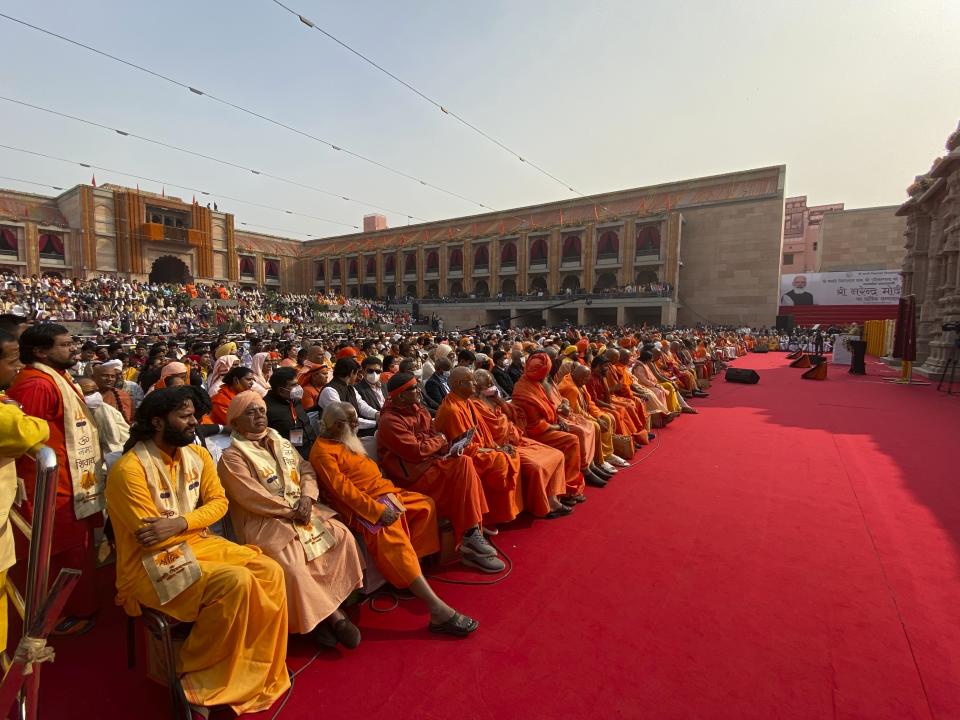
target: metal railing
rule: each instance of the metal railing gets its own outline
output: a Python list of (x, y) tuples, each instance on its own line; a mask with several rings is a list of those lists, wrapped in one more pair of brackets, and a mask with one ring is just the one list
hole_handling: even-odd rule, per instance
[(564, 293), (556, 294), (530, 295), (459, 297), (425, 298), (404, 300), (395, 298), (388, 300), (388, 304), (403, 304), (413, 301), (427, 304), (436, 303), (450, 304), (463, 303), (509, 303), (548, 302), (562, 300), (597, 300), (643, 298), (670, 298), (673, 290), (665, 290), (661, 292), (648, 291), (634, 292), (615, 291), (586, 293), (582, 292), (573, 292), (570, 296)]
[(18, 720), (37, 720), (39, 712), (38, 702), (41, 662), (53, 661), (53, 651), (46, 644), (46, 639), (53, 630), (70, 595), (80, 578), (80, 570), (62, 569), (48, 592), (48, 580), (54, 523), (58, 469), (57, 456), (48, 446), (41, 446), (35, 456), (37, 469), (33, 508), (33, 522), (29, 524), (17, 510), (11, 509), (10, 519), (15, 527), (23, 533), (29, 542), (26, 594), (22, 596), (8, 575), (4, 590), (23, 621), (23, 634), (8, 669), (0, 683), (0, 708), (8, 709), (16, 701)]

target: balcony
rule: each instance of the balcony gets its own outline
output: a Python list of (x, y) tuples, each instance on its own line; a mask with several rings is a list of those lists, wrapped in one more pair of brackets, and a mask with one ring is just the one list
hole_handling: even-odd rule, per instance
[(615, 267), (620, 265), (619, 252), (603, 252), (597, 254), (597, 267)]
[(501, 263), (500, 268), (500, 274), (507, 275), (517, 274), (517, 263), (514, 259), (513, 261), (508, 261)]
[(541, 258), (531, 258), (530, 261), (529, 266), (531, 270), (536, 269), (542, 269), (547, 267), (547, 257)]
[(561, 269), (578, 269), (582, 268), (582, 258), (579, 256), (572, 256), (568, 257), (561, 258)]
[(425, 279), (439, 279), (439, 269), (435, 267), (433, 268), (428, 268), (425, 272)]
[(141, 233), (145, 239), (155, 242), (164, 242), (185, 243), (195, 246), (200, 246), (202, 237), (201, 231), (187, 228), (171, 226), (158, 223), (151, 223), (147, 222), (142, 224)]
[(489, 262), (475, 263), (472, 270), (473, 275), (479, 277), (485, 277), (489, 276)]

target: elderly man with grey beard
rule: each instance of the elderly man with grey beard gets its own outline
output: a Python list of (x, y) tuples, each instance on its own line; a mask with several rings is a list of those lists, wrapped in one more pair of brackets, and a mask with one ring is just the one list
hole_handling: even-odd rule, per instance
[(356, 411), (350, 403), (334, 402), (325, 407), (320, 425), (320, 434), (309, 455), (319, 483), (327, 492), (333, 506), (350, 526), (357, 531), (381, 573), (395, 587), (408, 590), (426, 603), (430, 613), (429, 631), (463, 637), (478, 629), (477, 621), (456, 611), (438, 597), (423, 575), (419, 559), (439, 551), (439, 539), (434, 502), (426, 495), (399, 488), (383, 477), (377, 464), (368, 457), (357, 435), (358, 421)]

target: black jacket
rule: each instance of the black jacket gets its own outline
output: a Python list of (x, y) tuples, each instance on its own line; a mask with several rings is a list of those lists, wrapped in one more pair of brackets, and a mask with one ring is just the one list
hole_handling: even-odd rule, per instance
[(423, 392), (427, 406), (435, 409), (439, 407), (448, 392), (437, 373), (435, 373), (428, 379), (424, 385)]
[(292, 402), (278, 396), (275, 391), (271, 390), (263, 397), (267, 407), (268, 425), (286, 439), (290, 440), (290, 431), (295, 428), (303, 428), (303, 444), (297, 448), (304, 460), (308, 458), (310, 450), (315, 439), (313, 428), (300, 402)]
[(358, 395), (362, 398), (364, 402), (378, 412), (382, 410), (380, 400), (374, 392), (372, 387), (365, 380), (361, 380), (360, 382), (353, 386)]
[(523, 374), (523, 367), (519, 364), (512, 362), (509, 366), (506, 371), (507, 374), (514, 383), (518, 381)]
[(514, 387), (514, 380), (510, 375), (508, 371), (500, 367), (495, 367), (492, 372), (493, 377), (498, 387), (508, 396), (512, 396), (512, 392)]

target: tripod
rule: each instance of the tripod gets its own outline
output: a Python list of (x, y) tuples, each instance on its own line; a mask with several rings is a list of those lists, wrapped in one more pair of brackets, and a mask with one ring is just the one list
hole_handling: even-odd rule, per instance
[(940, 391), (949, 371), (949, 378), (946, 392), (948, 396), (953, 394), (953, 387), (956, 369), (957, 369), (957, 350), (960, 345), (960, 339), (951, 349), (938, 382), (937, 391)]

